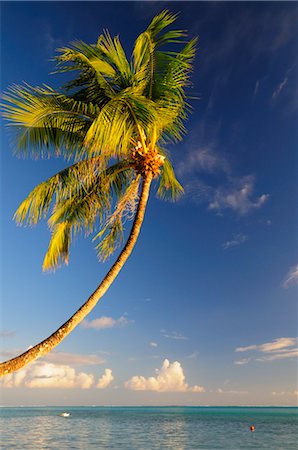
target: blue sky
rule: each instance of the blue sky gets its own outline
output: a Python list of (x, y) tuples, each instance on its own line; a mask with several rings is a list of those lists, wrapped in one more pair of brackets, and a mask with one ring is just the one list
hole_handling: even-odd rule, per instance
[[(52, 58), (56, 48), (78, 38), (92, 44), (104, 28), (114, 35), (118, 34), (128, 54), (137, 35), (144, 30), (152, 17), (166, 7), (180, 14), (177, 26), (188, 30), (190, 36), (200, 35), (198, 52), (194, 68), (192, 94), (200, 99), (192, 101), (193, 111), (187, 123), (188, 133), (183, 142), (170, 148), (178, 177), (185, 189), (185, 196), (175, 204), (158, 201), (153, 188), (140, 238), (130, 259), (112, 287), (88, 318), (52, 354), (2, 381), (2, 405), (42, 404), (154, 405), (179, 404), (200, 405), (259, 404), (294, 405), (297, 401), (296, 367), (297, 343), (297, 121), (298, 95), (297, 30), (298, 9), (296, 2), (89, 2), (1, 2), (1, 41), (2, 91), (14, 83), (61, 85), (64, 77), (49, 75), (53, 68)], [(42, 274), (41, 265), (50, 235), (45, 222), (34, 228), (17, 227), (12, 220), (13, 213), (32, 188), (66, 165), (62, 160), (30, 160), (16, 158), (13, 154), (7, 129), (2, 128), (2, 251), (1, 330), (3, 359), (13, 356), (46, 337), (67, 319), (97, 286), (113, 260), (103, 264), (98, 262), (91, 238), (78, 237), (71, 252), (69, 265), (51, 274)]]

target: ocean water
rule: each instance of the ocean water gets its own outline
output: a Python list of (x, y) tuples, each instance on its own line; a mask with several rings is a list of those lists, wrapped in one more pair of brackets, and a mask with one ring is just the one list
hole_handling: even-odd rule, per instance
[[(48, 449), (52, 450), (77, 449), (83, 450), (104, 449), (142, 450), (167, 449), (175, 450), (212, 449), (238, 450), (243, 449), (297, 450), (298, 428), (297, 430), (298, 408), (260, 407), (62, 407), (30, 407), (12, 408), (0, 407), (1, 421), (0, 436), (1, 450), (31, 450)], [(62, 412), (70, 413), (69, 417), (60, 416)], [(249, 431), (252, 423), (255, 427), (255, 432)]]

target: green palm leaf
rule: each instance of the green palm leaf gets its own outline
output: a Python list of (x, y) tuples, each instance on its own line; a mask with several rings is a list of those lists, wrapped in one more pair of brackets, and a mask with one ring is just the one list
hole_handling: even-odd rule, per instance
[[(57, 72), (75, 72), (75, 78), (60, 89), (55, 90), (47, 86), (33, 87), (28, 85), (11, 87), (4, 96), (3, 115), (16, 132), (18, 152), (38, 156), (60, 155), (74, 163), (35, 188), (21, 204), (15, 214), (16, 223), (27, 223), (31, 225), (50, 214), (49, 223), (52, 236), (43, 267), (47, 269), (57, 266), (68, 258), (70, 244), (74, 235), (83, 230), (87, 234), (99, 227), (97, 237), (102, 239), (96, 248), (103, 259), (112, 253), (122, 239), (123, 225), (127, 217), (126, 211), (132, 208), (140, 182), (139, 175), (145, 176), (146, 170), (139, 167), (143, 159), (144, 167), (155, 167), (154, 176), (158, 178), (158, 197), (174, 201), (184, 190), (177, 180), (167, 152), (160, 147), (160, 143), (180, 140), (185, 132), (185, 120), (189, 111), (186, 93), (190, 78), (197, 39), (193, 39), (185, 44), (186, 31), (168, 29), (178, 17), (165, 9), (152, 20), (148, 27), (136, 40), (130, 60), (126, 56), (118, 36), (113, 38), (106, 30), (94, 45), (78, 41), (59, 49), (56, 58)], [(179, 51), (164, 51), (163, 47), (169, 44), (182, 45)], [(155, 163), (146, 161), (146, 154), (159, 158), (161, 154), (164, 159)], [(133, 154), (139, 158), (136, 165)]]

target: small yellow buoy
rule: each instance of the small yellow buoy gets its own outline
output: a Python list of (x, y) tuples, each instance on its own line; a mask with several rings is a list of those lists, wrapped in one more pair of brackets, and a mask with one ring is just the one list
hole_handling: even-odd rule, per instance
[(255, 426), (253, 425), (250, 426), (250, 431), (253, 432), (255, 431)]

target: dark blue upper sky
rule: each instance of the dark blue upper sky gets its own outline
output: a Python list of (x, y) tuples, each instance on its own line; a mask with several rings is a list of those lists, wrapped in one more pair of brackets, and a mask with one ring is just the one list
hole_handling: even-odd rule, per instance
[[(1, 77), (3, 90), (13, 83), (46, 84), (58, 87), (66, 81), (63, 75), (49, 75), (54, 69), (52, 58), (57, 48), (77, 39), (93, 44), (104, 29), (118, 35), (128, 55), (135, 39), (146, 27), (153, 16), (165, 8), (178, 13), (177, 28), (187, 29), (190, 36), (200, 35), (192, 82), (193, 111), (187, 123), (188, 134), (182, 143), (170, 146), (177, 175), (185, 189), (185, 196), (176, 204), (160, 202), (152, 192), (141, 236), (130, 260), (109, 292), (88, 319), (86, 326), (75, 331), (46, 362), (29, 368), (15, 393), (7, 388), (4, 395), (5, 404), (28, 403), (141, 403), (227, 404), (236, 403), (293, 404), (295, 400), (295, 349), (297, 330), (297, 131), (298, 85), (297, 37), (298, 5), (292, 2), (1, 2)], [(45, 222), (33, 229), (16, 227), (12, 219), (14, 211), (31, 189), (65, 165), (61, 160), (27, 160), (14, 157), (7, 128), (2, 131), (2, 298), (4, 347), (9, 354), (32, 345), (53, 331), (84, 301), (99, 282), (109, 265), (98, 263), (91, 238), (78, 237), (71, 252), (70, 264), (53, 274), (41, 274), (41, 263), (50, 237)], [(172, 382), (171, 394), (145, 390), (136, 392), (133, 383), (123, 384), (135, 375), (156, 376), (158, 385), (166, 375)], [(52, 371), (59, 369), (76, 392), (75, 401), (69, 390), (48, 390), (32, 389), (42, 367), (49, 371), (48, 379), (60, 386)], [(114, 378), (107, 390), (95, 391), (95, 378), (101, 376), (105, 368), (111, 368)], [(82, 370), (91, 388), (82, 392), (78, 375)], [(184, 370), (188, 385), (182, 394), (177, 387)], [(194, 385), (203, 386), (205, 392), (195, 392)], [(17, 385), (13, 378), (6, 384)]]

